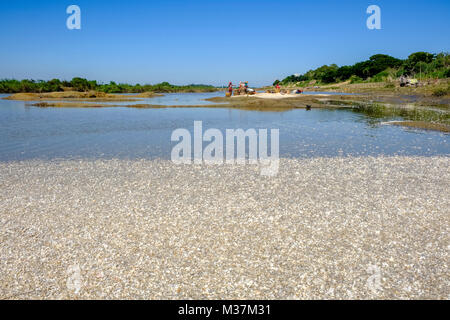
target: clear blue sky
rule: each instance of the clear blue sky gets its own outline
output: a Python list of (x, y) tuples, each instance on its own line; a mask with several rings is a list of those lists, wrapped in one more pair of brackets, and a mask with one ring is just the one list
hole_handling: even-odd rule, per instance
[[(79, 0), (31, 1), (0, 1), (0, 25), (2, 46), (0, 52), (0, 78), (67, 79), (77, 76), (108, 82), (151, 83), (166, 81), (177, 84), (202, 83), (222, 85), (230, 81), (248, 80), (251, 85), (271, 84), (275, 79), (296, 73), (302, 73), (325, 64), (351, 64), (368, 58), (375, 53), (386, 53), (403, 59), (412, 52), (421, 51), (437, 52), (450, 51), (450, 0), (409, 1), (403, 0), (291, 1), (218, 1), (214, 0), (154, 1)], [(382, 30), (371, 31), (366, 28), (366, 8), (372, 4), (380, 5), (382, 12)], [(80, 6), (82, 13), (82, 30), (68, 30), (66, 26), (66, 8), (73, 3)]]

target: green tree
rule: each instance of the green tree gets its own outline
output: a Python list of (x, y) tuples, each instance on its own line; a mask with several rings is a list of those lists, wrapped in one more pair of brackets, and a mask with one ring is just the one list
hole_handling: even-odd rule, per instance
[(88, 81), (87, 80), (83, 78), (76, 77), (72, 79), (70, 83), (74, 90), (82, 92), (84, 91), (88, 91), (90, 89), (90, 85)]
[(432, 62), (435, 58), (435, 55), (425, 52), (417, 52), (410, 55), (403, 65), (405, 72), (406, 75), (410, 75), (418, 73), (420, 73), (422, 68), (424, 67), (424, 64), (428, 64)]

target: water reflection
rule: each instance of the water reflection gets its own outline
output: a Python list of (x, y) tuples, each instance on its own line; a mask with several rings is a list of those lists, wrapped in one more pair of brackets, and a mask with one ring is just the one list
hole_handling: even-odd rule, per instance
[[(285, 110), (284, 112), (265, 112), (220, 108), (183, 108), (147, 109), (113, 108), (71, 109), (26, 107), (24, 102), (0, 100), (0, 160), (5, 161), (38, 158), (42, 159), (103, 158), (169, 158), (173, 145), (170, 141), (171, 132), (178, 128), (192, 129), (195, 120), (202, 120), (204, 129), (217, 128), (223, 131), (228, 128), (280, 128), (280, 156), (291, 157), (391, 155), (450, 155), (449, 135), (441, 132), (412, 130), (383, 124), (386, 117), (369, 116), (364, 113), (356, 113), (350, 110), (316, 109), (309, 111), (302, 109)], [(186, 103), (199, 99), (195, 93), (170, 98)]]

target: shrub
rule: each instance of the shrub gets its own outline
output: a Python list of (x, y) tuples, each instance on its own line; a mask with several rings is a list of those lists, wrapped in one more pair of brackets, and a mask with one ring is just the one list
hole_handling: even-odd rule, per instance
[(389, 75), (388, 71), (383, 71), (375, 75), (371, 80), (371, 82), (381, 82), (386, 81), (386, 80), (389, 76)]
[(450, 55), (447, 53), (434, 54), (426, 52), (417, 52), (412, 54), (407, 59), (402, 60), (383, 54), (378, 54), (373, 56), (368, 60), (359, 62), (353, 65), (339, 67), (335, 64), (329, 65), (325, 65), (314, 70), (311, 70), (302, 75), (292, 75), (281, 81), (282, 84), (294, 83), (304, 81), (316, 81), (322, 83), (330, 83), (344, 81), (351, 79), (351, 83), (357, 83), (361, 81), (360, 79), (367, 80), (371, 82), (377, 82), (390, 81), (401, 76), (419, 77), (421, 79), (425, 79), (450, 78)]
[(450, 68), (448, 68), (444, 73), (444, 77), (446, 78), (450, 78)]
[(438, 97), (440, 97), (450, 94), (450, 87), (447, 87), (447, 89), (441, 88), (435, 89), (433, 92), (433, 96)]
[(360, 83), (363, 82), (363, 79), (355, 75), (352, 75), (349, 80), (350, 80), (351, 85), (352, 84), (356, 83)]

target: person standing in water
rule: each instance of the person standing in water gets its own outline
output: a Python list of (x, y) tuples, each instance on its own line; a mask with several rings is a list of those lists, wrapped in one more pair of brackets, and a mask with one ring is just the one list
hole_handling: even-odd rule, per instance
[(233, 86), (232, 82), (229, 82), (228, 88), (228, 92), (231, 94), (233, 91)]

